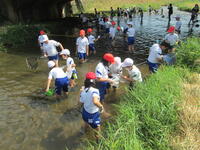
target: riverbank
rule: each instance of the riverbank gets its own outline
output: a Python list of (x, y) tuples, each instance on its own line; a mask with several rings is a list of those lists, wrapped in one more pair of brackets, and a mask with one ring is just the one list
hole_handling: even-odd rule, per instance
[(128, 92), (120, 99), (120, 103), (115, 106), (116, 114), (113, 120), (108, 123), (107, 124), (102, 133), (101, 142), (98, 144), (91, 142), (87, 149), (107, 150), (112, 149), (118, 150), (122, 149), (129, 150), (135, 149), (140, 150), (144, 150), (148, 149), (152, 150), (157, 149), (161, 150), (180, 149), (189, 149), (198, 150), (199, 146), (199, 138), (200, 132), (198, 124), (200, 123), (199, 116), (200, 118), (199, 107), (199, 80), (200, 82), (199, 70), (200, 64), (195, 64), (196, 60), (200, 58), (200, 54), (199, 49), (200, 45), (199, 38), (188, 38), (181, 46), (177, 48), (177, 60), (177, 66), (162, 66), (157, 73), (149, 76), (142, 84), (138, 84), (134, 90)]
[(115, 9), (118, 7), (124, 8), (135, 7), (139, 7), (146, 11), (147, 11), (150, 4), (153, 9), (158, 9), (162, 6), (165, 5), (169, 5), (169, 3), (171, 3), (178, 7), (182, 10), (191, 10), (194, 6), (194, 5), (199, 3), (199, 1), (197, 0), (192, 0), (194, 1), (188, 0), (160, 0), (162, 1), (154, 0), (136, 0), (138, 1), (132, 0), (123, 0), (123, 4), (121, 0), (96, 0), (94, 4), (94, 1), (92, 0), (83, 0), (83, 6), (86, 13), (94, 13), (94, 8), (97, 8), (98, 11), (110, 11), (110, 7), (114, 7), (112, 8)]

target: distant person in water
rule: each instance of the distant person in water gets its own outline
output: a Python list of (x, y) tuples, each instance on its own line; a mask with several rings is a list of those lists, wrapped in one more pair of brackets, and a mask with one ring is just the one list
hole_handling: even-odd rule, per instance
[(168, 9), (168, 15), (169, 23), (171, 20), (171, 16), (173, 13), (173, 8), (172, 4), (169, 4)]
[(135, 39), (135, 29), (133, 27), (133, 23), (132, 22), (128, 22), (128, 28), (127, 32), (128, 42), (128, 52), (130, 53), (134, 53), (134, 49)]
[(152, 9), (151, 5), (150, 4), (148, 9), (149, 11), (149, 15), (151, 15)]
[(80, 63), (84, 63), (86, 60), (86, 58), (89, 54), (89, 42), (87, 38), (85, 36), (85, 30), (80, 30), (79, 35), (81, 35), (77, 38), (76, 43), (76, 55), (78, 52), (78, 57), (80, 61)]
[(182, 23), (180, 19), (180, 15), (178, 15), (174, 18), (176, 19), (175, 29), (178, 34), (182, 33), (181, 32), (181, 29)]
[(192, 20), (193, 25), (195, 22), (195, 20), (197, 20), (199, 9), (199, 7), (197, 3), (194, 8), (192, 10), (191, 18), (189, 22), (189, 26)]
[(95, 42), (99, 40), (100, 36), (99, 35), (96, 39), (95, 36), (91, 33), (93, 32), (92, 28), (88, 28), (87, 31), (88, 36), (87, 36), (89, 43), (89, 54), (91, 55), (92, 54), (96, 54)]

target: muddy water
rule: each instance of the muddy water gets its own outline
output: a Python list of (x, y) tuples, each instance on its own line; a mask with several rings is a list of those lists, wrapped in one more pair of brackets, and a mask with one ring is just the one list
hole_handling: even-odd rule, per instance
[[(69, 149), (83, 149), (81, 139), (83, 136), (80, 131), (83, 124), (79, 110), (75, 109), (79, 98), (79, 89), (83, 82), (83, 77), (86, 72), (93, 71), (101, 55), (104, 51), (108, 51), (104, 40), (100, 40), (97, 46), (98, 55), (95, 57), (91, 57), (89, 61), (82, 65), (78, 65), (77, 69), (79, 73), (78, 86), (75, 91), (70, 93), (69, 97), (62, 99), (64, 100), (57, 101), (50, 97), (44, 97), (43, 90), (46, 84), (47, 75), (49, 70), (46, 65), (47, 61), (46, 59), (38, 59), (39, 65), (37, 72), (30, 71), (27, 67), (25, 61), (26, 57), (34, 56), (36, 57), (40, 56), (40, 50), (36, 47), (28, 47), (11, 50), (6, 54), (4, 53), (0, 53), (0, 109), (0, 150), (63, 150), (67, 147)], [(147, 55), (148, 47), (152, 45), (156, 40), (164, 36), (168, 25), (167, 18), (162, 18), (158, 15), (152, 15), (150, 16), (145, 14), (144, 17), (143, 24), (140, 24), (140, 18), (136, 16), (133, 20), (137, 32), (136, 45), (137, 53), (130, 56), (138, 63), (143, 62)], [(191, 15), (188, 13), (175, 10), (174, 12), (181, 15), (183, 24), (181, 37), (183, 38), (191, 34), (187, 25)], [(54, 39), (62, 42), (64, 46), (72, 51), (75, 50), (75, 38), (65, 38), (51, 37)], [(125, 49), (122, 43), (123, 37), (120, 37), (118, 45), (114, 49), (114, 54), (121, 56), (123, 58), (127, 57), (128, 55), (124, 53)], [(78, 29), (74, 29), (65, 32), (73, 36)], [(196, 36), (200, 33), (199, 29), (194, 27), (193, 32)], [(146, 73), (146, 68), (142, 66), (142, 71)], [(172, 19), (171, 24), (175, 24), (175, 19)], [(116, 103), (109, 98), (111, 104)], [(115, 96), (121, 94), (119, 91)], [(59, 63), (64, 64), (64, 60)]]

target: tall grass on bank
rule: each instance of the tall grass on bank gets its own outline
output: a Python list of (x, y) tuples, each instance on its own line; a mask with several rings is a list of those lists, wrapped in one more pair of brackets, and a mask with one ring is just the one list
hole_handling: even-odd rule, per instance
[(192, 38), (187, 38), (187, 40), (180, 45), (182, 46), (180, 46), (176, 49), (177, 53), (177, 65), (181, 66), (182, 67), (186, 67), (190, 69), (191, 71), (195, 71), (199, 73), (200, 73), (200, 38), (196, 37), (190, 37)]
[(187, 11), (191, 11), (195, 4), (199, 4), (200, 1), (198, 0), (180, 0), (176, 2), (174, 2), (174, 6), (175, 4), (180, 10)]
[(109, 150), (157, 150), (166, 150), (170, 149), (170, 138), (169, 140), (170, 134), (176, 129), (178, 122), (178, 112), (177, 103), (179, 103), (181, 98), (181, 83), (183, 76), (183, 70), (171, 67), (165, 67), (159, 70), (158, 73), (154, 74), (143, 83), (138, 85), (134, 90), (127, 93), (125, 97), (121, 100), (120, 104), (116, 106), (116, 110), (118, 113), (114, 121), (109, 123), (105, 129), (102, 137), (102, 141), (98, 144), (90, 143), (88, 149)]
[(199, 3), (198, 0), (161, 0), (122, 0), (94, 0), (82, 0), (84, 8), (86, 13), (92, 13), (94, 12), (94, 8), (97, 8), (98, 11), (110, 11), (110, 7), (112, 7), (115, 9), (118, 7), (124, 8), (133, 7), (139, 7), (146, 11), (146, 9), (147, 11), (150, 4), (154, 9), (158, 9), (163, 5), (167, 5), (170, 3), (172, 3), (181, 8), (181, 10), (191, 10), (191, 8), (193, 8), (195, 3)]

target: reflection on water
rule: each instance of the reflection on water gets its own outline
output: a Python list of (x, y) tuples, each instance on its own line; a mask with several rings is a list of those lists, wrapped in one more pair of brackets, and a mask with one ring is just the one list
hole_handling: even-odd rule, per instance
[[(71, 150), (80, 147), (81, 135), (80, 131), (83, 124), (80, 112), (76, 107), (79, 99), (79, 91), (71, 92), (68, 98), (58, 101), (52, 98), (46, 97), (43, 94), (43, 88), (45, 87), (47, 75), (49, 70), (46, 65), (47, 61), (46, 59), (38, 59), (38, 70), (35, 72), (28, 70), (25, 61), (26, 57), (39, 56), (40, 52), (38, 48), (33, 48), (28, 47), (15, 50), (9, 50), (9, 54), (0, 53), (0, 123), (0, 150), (64, 150), (66, 146)], [(163, 18), (158, 15), (144, 15), (143, 23), (141, 26), (139, 17), (135, 17), (133, 20), (136, 31), (136, 47), (137, 53), (131, 56), (136, 62), (136, 63), (144, 61), (147, 56), (148, 49), (156, 40), (164, 37), (168, 25), (167, 18)], [(103, 52), (108, 50), (104, 40), (99, 40), (97, 47), (97, 51), (98, 55), (96, 57), (92, 57), (86, 64), (78, 65), (77, 69), (79, 74), (78, 85), (77, 90), (81, 87), (85, 73), (89, 71), (93, 71)], [(189, 33), (187, 24), (190, 18), (190, 14), (185, 12), (175, 11), (174, 10), (174, 16), (179, 13), (182, 17), (181, 19), (183, 23), (181, 38), (186, 37)], [(128, 57), (124, 52), (126, 47), (123, 43), (123, 37), (115, 44), (117, 45), (114, 50), (114, 54), (118, 55), (123, 58)], [(54, 39), (62, 42), (65, 47), (70, 49), (72, 52), (75, 51), (75, 38), (64, 38), (58, 39), (56, 36)], [(109, 105), (115, 103), (115, 99), (111, 93), (108, 97)], [(198, 35), (200, 31), (194, 26), (193, 31), (194, 34)], [(172, 19), (171, 24), (175, 24), (175, 19)], [(145, 68), (142, 68), (143, 72), (146, 72)], [(116, 96), (121, 94), (119, 91)], [(63, 64), (66, 62), (62, 61), (60, 62)], [(106, 107), (110, 108), (113, 106), (108, 106)]]

